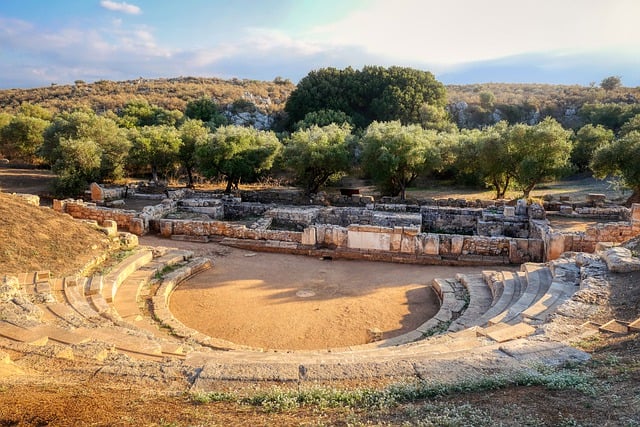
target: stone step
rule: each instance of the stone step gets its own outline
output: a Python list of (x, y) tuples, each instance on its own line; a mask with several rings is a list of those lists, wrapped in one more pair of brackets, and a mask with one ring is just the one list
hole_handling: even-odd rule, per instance
[(478, 328), (478, 334), (489, 338), (499, 343), (501, 343), (512, 340), (529, 336), (536, 332), (536, 328), (526, 323), (521, 322), (511, 325), (513, 324), (500, 323), (484, 328)]
[(489, 287), (486, 283), (482, 274), (458, 274), (457, 277), (467, 290), (469, 294), (469, 302), (468, 306), (462, 315), (452, 323), (448, 329), (450, 331), (457, 331), (473, 325), (491, 306), (493, 302), (493, 295)]
[(543, 295), (549, 287), (551, 276), (548, 267), (537, 264), (525, 263), (522, 267), (523, 271), (526, 275), (526, 286), (523, 292), (518, 299), (509, 309), (507, 313), (501, 321), (505, 323), (519, 323), (521, 320), (521, 313), (535, 303), (537, 299)]
[(43, 324), (31, 329), (34, 331), (43, 335), (46, 335), (49, 339), (63, 344), (74, 345), (85, 343), (91, 340), (86, 334), (78, 333), (74, 331), (57, 327), (57, 326), (49, 324)]
[(108, 320), (115, 322), (122, 320), (121, 318), (115, 310), (110, 304), (106, 302), (101, 293), (97, 294), (93, 294), (87, 297), (91, 305), (99, 315), (103, 317)]
[(85, 325), (85, 319), (75, 310), (69, 305), (64, 303), (58, 302), (48, 303), (46, 307), (56, 318), (64, 321), (68, 324), (74, 327), (79, 327)]
[(497, 281), (502, 291), (497, 299), (494, 299), (493, 305), (481, 316), (476, 320), (475, 325), (482, 326), (493, 320), (497, 323), (499, 322), (498, 318), (501, 313), (506, 312), (513, 302), (516, 294), (516, 282), (518, 279), (514, 277), (514, 273), (509, 271), (504, 271), (500, 273), (502, 280)]
[[(421, 334), (431, 334), (443, 327), (443, 325), (449, 325), (453, 317), (453, 313), (459, 313), (464, 309), (465, 301), (457, 298), (452, 279), (441, 279), (437, 278), (432, 281), (432, 288), (440, 300), (440, 307), (437, 314), (414, 330)], [(409, 342), (414, 340), (408, 340), (404, 342)]]
[(48, 342), (48, 336), (39, 332), (38, 331), (14, 325), (6, 321), (0, 320), (0, 336), (17, 342), (38, 346), (45, 346)]
[(153, 252), (149, 249), (144, 248), (138, 250), (132, 255), (126, 258), (121, 262), (108, 274), (104, 278), (104, 285), (102, 291), (103, 296), (107, 302), (111, 302), (115, 296), (120, 285), (135, 271), (152, 261), (153, 257)]
[(554, 279), (554, 280), (546, 293), (535, 303), (521, 313), (522, 319), (525, 320), (544, 322), (554, 313), (559, 306), (570, 298), (575, 291), (575, 286), (571, 283), (567, 284)]
[(629, 323), (617, 320), (614, 319), (600, 326), (599, 329), (602, 332), (607, 332), (621, 334), (627, 334), (629, 331)]
[(162, 347), (158, 341), (142, 335), (132, 334), (130, 330), (113, 327), (92, 328), (94, 329), (82, 328), (77, 329), (78, 334), (113, 345), (117, 349), (131, 354), (135, 354), (143, 356), (147, 355), (156, 358), (162, 356)]
[(482, 272), (484, 280), (487, 285), (490, 289), (492, 293), (493, 299), (493, 305), (500, 298), (504, 290), (503, 285), (503, 276), (501, 272), (490, 270), (488, 271), (484, 271)]
[(141, 315), (138, 305), (138, 300), (141, 288), (148, 283), (153, 277), (155, 273), (151, 270), (138, 270), (131, 274), (120, 286), (112, 302), (113, 306), (122, 319), (126, 320), (133, 319)]
[(69, 278), (69, 280), (65, 280), (64, 293), (66, 299), (70, 306), (85, 318), (93, 322), (99, 322), (101, 318), (100, 314), (95, 310), (91, 306), (84, 296), (84, 288), (87, 281), (86, 278)]

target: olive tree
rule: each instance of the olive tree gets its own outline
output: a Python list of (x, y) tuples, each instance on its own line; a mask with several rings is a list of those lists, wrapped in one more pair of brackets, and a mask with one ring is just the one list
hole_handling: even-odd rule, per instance
[(574, 166), (581, 172), (586, 171), (588, 168), (594, 153), (597, 149), (611, 142), (614, 138), (614, 132), (600, 125), (595, 125), (587, 124), (578, 130), (574, 138), (574, 142), (571, 154), (571, 160)]
[(129, 134), (132, 144), (131, 150), (129, 156), (129, 165), (143, 169), (149, 168), (151, 172), (153, 181), (158, 182), (160, 174), (166, 177), (170, 171), (175, 169), (179, 163), (179, 153), (182, 142), (179, 131), (175, 127), (168, 125), (160, 125), (156, 126), (147, 126), (137, 129), (132, 129)]
[(594, 154), (591, 167), (597, 177), (602, 178), (612, 175), (621, 178), (624, 184), (632, 189), (633, 193), (627, 202), (640, 199), (640, 162), (637, 161), (640, 159), (640, 131), (635, 130), (598, 149)]
[(294, 172), (298, 180), (304, 184), (307, 194), (316, 193), (320, 187), (331, 177), (342, 172), (347, 172), (351, 166), (352, 158), (350, 146), (355, 138), (351, 135), (351, 126), (331, 124), (323, 127), (314, 126), (294, 132), (288, 140), (284, 153), (284, 161), (286, 166)]
[(128, 153), (131, 146), (127, 138), (126, 131), (118, 127), (117, 123), (108, 117), (96, 115), (92, 110), (79, 110), (57, 115), (49, 127), (44, 131), (44, 142), (39, 153), (53, 164), (56, 160), (57, 152), (56, 150), (62, 138), (94, 141), (101, 148), (100, 167), (100, 179), (115, 180), (123, 177)]
[(436, 169), (441, 163), (440, 153), (436, 143), (437, 137), (436, 132), (425, 130), (420, 125), (403, 125), (398, 121), (390, 122), (373, 122), (367, 128), (362, 138), (363, 151), (362, 162), (363, 167), (383, 193), (395, 196), (399, 195), (403, 200), (406, 196), (406, 189), (421, 173)]
[(510, 137), (515, 148), (515, 157), (516, 161), (514, 175), (518, 186), (523, 192), (523, 197), (528, 198), (531, 192), (537, 184), (548, 178), (557, 177), (566, 170), (571, 150), (570, 131), (565, 130), (555, 119), (548, 117), (541, 122), (532, 126), (520, 124), (513, 126), (510, 132)]
[(241, 180), (252, 180), (257, 178), (260, 174), (270, 170), (276, 157), (282, 149), (282, 145), (273, 131), (260, 131), (255, 129), (231, 125), (220, 127), (211, 135), (206, 142), (196, 147), (196, 158), (199, 169), (209, 178), (222, 174), (226, 180), (226, 193), (230, 193), (233, 187), (237, 189)]
[(200, 119), (187, 119), (179, 128), (180, 136), (182, 143), (179, 148), (178, 155), (181, 164), (187, 174), (187, 186), (192, 187), (194, 182), (193, 173), (197, 165), (195, 153), (196, 147), (205, 143), (209, 135), (209, 130)]

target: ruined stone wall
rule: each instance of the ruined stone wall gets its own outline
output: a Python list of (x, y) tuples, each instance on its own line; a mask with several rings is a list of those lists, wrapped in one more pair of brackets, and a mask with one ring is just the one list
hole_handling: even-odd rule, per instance
[(305, 229), (302, 235), (302, 244), (317, 247), (325, 247), (329, 249), (360, 251), (364, 253), (379, 252), (393, 253), (412, 256), (419, 258), (429, 258), (435, 261), (452, 261), (474, 263), (501, 264), (529, 262), (540, 262), (543, 257), (543, 241), (535, 239), (518, 239), (503, 237), (469, 236), (428, 233), (422, 233), (416, 227), (389, 227), (354, 225), (343, 227), (332, 225), (317, 225)]
[(302, 240), (302, 232), (274, 230), (259, 227), (253, 228), (240, 224), (236, 224), (223, 221), (205, 221), (162, 219), (157, 221), (159, 232), (163, 237), (182, 236), (205, 238), (212, 236), (222, 236), (240, 239), (259, 240), (269, 240), (300, 243)]
[(422, 222), (422, 218), (419, 212), (415, 213), (407, 212), (404, 205), (402, 210), (397, 210), (385, 209), (386, 205), (370, 205), (365, 208), (349, 207), (324, 208), (319, 210), (316, 221), (309, 224), (314, 223), (336, 225), (346, 227), (353, 224), (370, 225), (374, 225), (388, 227), (406, 227), (413, 226), (420, 227)]
[(606, 242), (621, 243), (639, 235), (640, 235), (640, 204), (633, 204), (629, 214), (630, 220), (617, 222), (600, 223), (588, 226), (584, 232), (561, 232), (553, 230), (546, 221), (531, 221), (531, 237), (538, 238), (545, 242), (545, 261), (556, 259), (564, 252), (570, 251), (581, 252), (594, 252), (598, 242)]
[(128, 230), (132, 219), (138, 217), (138, 212), (130, 210), (105, 208), (98, 206), (94, 203), (90, 203), (79, 200), (68, 199), (64, 200), (53, 200), (53, 209), (59, 212), (66, 213), (77, 219), (84, 219), (96, 221), (100, 224), (107, 220), (115, 221), (119, 228)]

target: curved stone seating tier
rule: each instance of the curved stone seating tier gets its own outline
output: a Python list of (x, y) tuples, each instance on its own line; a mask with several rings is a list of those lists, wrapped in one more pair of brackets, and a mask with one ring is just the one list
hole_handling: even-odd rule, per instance
[[(132, 357), (152, 361), (161, 361), (167, 357), (177, 358), (197, 372), (194, 389), (205, 389), (216, 380), (322, 380), (415, 375), (427, 378), (437, 369), (471, 371), (479, 368), (516, 369), (539, 355), (558, 361), (585, 360), (586, 354), (562, 344), (548, 341), (538, 325), (546, 322), (560, 304), (570, 298), (580, 281), (580, 270), (572, 258), (562, 258), (548, 264), (523, 264), (520, 272), (487, 270), (480, 274), (458, 275), (454, 278), (433, 280), (432, 287), (441, 304), (438, 313), (415, 330), (394, 338), (357, 346), (311, 351), (262, 351), (206, 335), (187, 327), (173, 317), (168, 306), (170, 295), (180, 282), (212, 266), (207, 258), (192, 258), (193, 254), (187, 251), (141, 248), (103, 277), (52, 279), (44, 272), (24, 276), (24, 292), (38, 297), (46, 310), (45, 323), (29, 327), (0, 320), (0, 337), (26, 345), (64, 344), (82, 354), (82, 346), (91, 341), (107, 344), (117, 351)], [(151, 314), (142, 303), (144, 299), (151, 299)], [(151, 295), (149, 284), (158, 282)], [(106, 356), (101, 353), (94, 358), (102, 360)], [(628, 329), (638, 325), (629, 323)]]

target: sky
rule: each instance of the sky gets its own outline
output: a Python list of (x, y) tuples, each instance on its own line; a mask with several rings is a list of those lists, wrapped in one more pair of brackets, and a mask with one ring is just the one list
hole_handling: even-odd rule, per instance
[(466, 84), (490, 82), (572, 84), (584, 85), (597, 84), (608, 76), (620, 76), (623, 86), (640, 87), (640, 0), (393, 0), (0, 0), (0, 88), (25, 88), (71, 83), (75, 81), (120, 80), (188, 76), (272, 80), (277, 77), (297, 82), (311, 71), (327, 67), (359, 69), (366, 65), (401, 66), (430, 71), (444, 84)]

